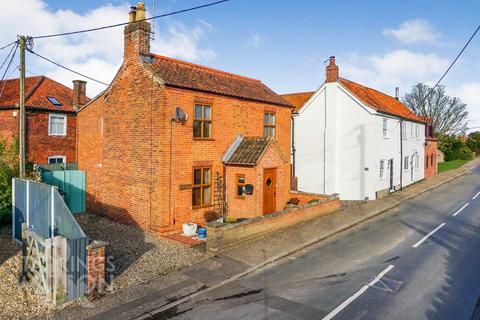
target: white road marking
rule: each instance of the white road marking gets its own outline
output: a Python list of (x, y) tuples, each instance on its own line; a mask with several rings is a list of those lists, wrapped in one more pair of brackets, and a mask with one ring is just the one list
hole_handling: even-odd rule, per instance
[(411, 247), (416, 248), (418, 247), (432, 235), (439, 230), (444, 226), (447, 224), (445, 223), (443, 223), (435, 229), (424, 237)]
[(392, 269), (394, 268), (394, 265), (390, 265), (384, 270), (378, 274), (376, 278), (366, 285), (365, 285), (358, 291), (356, 293), (346, 300), (322, 319), (323, 320), (329, 320), (333, 318), (340, 312), (344, 309), (351, 303), (359, 297), (367, 290), (377, 282), (386, 274)]
[(455, 216), (456, 216), (461, 212), (467, 207), (469, 206), (469, 203), (466, 203), (465, 205), (452, 215)]
[(478, 198), (479, 195), (480, 197), (480, 192), (479, 192), (471, 199), (474, 200)]

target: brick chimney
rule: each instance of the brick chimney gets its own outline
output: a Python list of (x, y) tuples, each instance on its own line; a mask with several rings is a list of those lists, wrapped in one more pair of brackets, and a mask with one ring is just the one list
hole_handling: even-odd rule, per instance
[(86, 81), (78, 80), (74, 80), (73, 83), (73, 107), (76, 111), (86, 104), (86, 86), (87, 82)]
[(150, 55), (150, 38), (151, 28), (149, 23), (143, 20), (146, 18), (146, 12), (145, 5), (140, 1), (136, 6), (132, 6), (129, 15), (129, 23), (124, 30), (124, 60), (142, 55)]
[(338, 80), (339, 76), (339, 69), (337, 65), (335, 63), (335, 58), (336, 57), (332, 56), (329, 59), (329, 64), (326, 68), (326, 82), (335, 82)]

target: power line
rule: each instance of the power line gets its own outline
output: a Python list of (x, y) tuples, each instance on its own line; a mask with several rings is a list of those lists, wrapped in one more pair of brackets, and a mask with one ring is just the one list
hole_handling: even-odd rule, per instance
[(28, 50), (30, 53), (53, 64), (66, 70), (76, 74), (85, 78), (104, 85), (107, 86), (109, 86), (110, 85), (106, 83), (88, 76), (60, 64), (37, 53), (32, 50)]
[(418, 106), (422, 105), (438, 86), (445, 77), (449, 72), (460, 57), (466, 49), (470, 43), (476, 35), (480, 29), (480, 25), (479, 25), (466, 43), (462, 49), (447, 69), (435, 85), (424, 98), (417, 106), (418, 108)]
[(12, 45), (18, 42), (16, 41), (14, 41), (0, 48), (0, 51), (6, 48), (7, 48)]
[(0, 67), (0, 71), (2, 69), (9, 58), (9, 57), (12, 53), (12, 52), (15, 48), (16, 47), (12, 47), (4, 61)]
[[(0, 81), (4, 82), (2, 83), (2, 87), (0, 93), (0, 98), (2, 97), (6, 82), (7, 81), (3, 81), (5, 78), (6, 75), (15, 56), (16, 52), (18, 48), (18, 44), (17, 44), (8, 64)], [(8, 57), (7, 58), (8, 60)]]
[[(41, 39), (55, 37), (71, 35), (90, 32), (102, 30), (126, 25), (130, 24), (130, 22), (124, 22), (126, 23), (121, 23), (110, 25), (94, 28), (75, 31), (69, 32), (45, 35), (31, 37), (34, 39)], [(165, 14), (155, 16), (134, 22), (132, 23), (139, 23), (137, 22), (147, 21), (159, 18), (175, 15), (200, 9), (217, 5), (222, 3), (232, 1), (230, 0), (222, 0), (202, 5), (181, 10)]]

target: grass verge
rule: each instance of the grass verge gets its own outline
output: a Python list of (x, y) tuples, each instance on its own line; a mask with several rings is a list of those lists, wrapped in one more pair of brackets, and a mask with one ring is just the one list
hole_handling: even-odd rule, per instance
[(438, 173), (439, 173), (451, 170), (456, 169), (470, 161), (468, 160), (452, 160), (454, 161), (443, 162), (438, 164)]

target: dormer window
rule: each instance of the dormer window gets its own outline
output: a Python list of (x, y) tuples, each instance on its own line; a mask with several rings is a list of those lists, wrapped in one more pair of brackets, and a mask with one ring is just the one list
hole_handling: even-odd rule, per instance
[(62, 105), (56, 98), (49, 96), (47, 96), (47, 98), (54, 106), (61, 107)]

